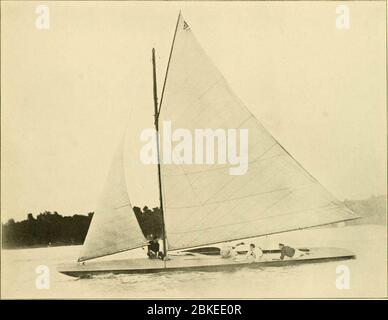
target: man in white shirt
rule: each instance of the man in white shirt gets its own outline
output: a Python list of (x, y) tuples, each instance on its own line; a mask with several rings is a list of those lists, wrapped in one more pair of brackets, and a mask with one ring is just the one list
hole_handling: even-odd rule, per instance
[(246, 255), (246, 259), (250, 262), (252, 262), (257, 261), (261, 259), (263, 255), (263, 252), (261, 248), (257, 246), (256, 248), (255, 244), (251, 243), (249, 249), (249, 250)]

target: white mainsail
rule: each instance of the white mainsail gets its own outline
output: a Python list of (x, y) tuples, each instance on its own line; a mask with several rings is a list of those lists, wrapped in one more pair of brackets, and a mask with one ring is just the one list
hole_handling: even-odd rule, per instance
[(129, 199), (125, 177), (124, 156), (124, 140), (120, 144), (111, 165), (105, 184), (90, 225), (80, 256), (78, 260), (82, 261), (128, 250), (143, 246), (147, 244), (139, 225), (133, 210)]
[(231, 91), (226, 81), (199, 45), (189, 26), (180, 15), (178, 19), (165, 85), (162, 96), (160, 116), (160, 127), (166, 121), (171, 121), (173, 129), (182, 128), (193, 130), (199, 128), (223, 129), (236, 128), (249, 128), (249, 144), (248, 171), (245, 175), (235, 176), (229, 174), (229, 165), (162, 164), (161, 171), (165, 221), (169, 249), (173, 250), (299, 229), (353, 219), (358, 217), (339, 202), (291, 157)]

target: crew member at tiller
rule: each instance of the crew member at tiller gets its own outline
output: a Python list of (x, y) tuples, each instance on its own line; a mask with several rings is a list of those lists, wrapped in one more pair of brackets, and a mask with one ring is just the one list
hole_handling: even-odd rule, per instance
[(155, 259), (159, 257), (159, 248), (160, 248), (157, 237), (151, 234), (148, 238), (149, 242), (148, 243), (148, 250), (147, 254), (150, 259)]
[(295, 249), (291, 247), (285, 245), (281, 243), (279, 243), (279, 248), (281, 252), (280, 259), (283, 260), (284, 260), (284, 257), (288, 257), (290, 258), (294, 257), (295, 253)]

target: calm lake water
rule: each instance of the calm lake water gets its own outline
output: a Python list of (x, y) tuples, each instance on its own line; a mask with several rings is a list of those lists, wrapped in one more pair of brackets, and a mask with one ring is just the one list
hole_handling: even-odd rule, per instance
[[(56, 264), (77, 260), (80, 247), (75, 246), (12, 250), (2, 250), (2, 269), (1, 278), (2, 298), (172, 298), (268, 298), (371, 297), (382, 297), (387, 295), (387, 270), (386, 227), (376, 225), (363, 225), (338, 228), (328, 228), (305, 230), (259, 238), (253, 241), (265, 248), (275, 248), (279, 241), (290, 245), (303, 247), (322, 246), (332, 246), (350, 249), (357, 254), (357, 259), (325, 263), (276, 268), (247, 269), (225, 272), (173, 272), (139, 275), (115, 275), (109, 274), (88, 279), (77, 279), (60, 274), (56, 270)], [(36, 268), (40, 265), (49, 266), (50, 276), (50, 289), (36, 289)], [(336, 268), (340, 265), (346, 265), (350, 271), (350, 288), (341, 290), (336, 288)], [(107, 259), (116, 259), (145, 256), (145, 250), (138, 249), (113, 256)]]

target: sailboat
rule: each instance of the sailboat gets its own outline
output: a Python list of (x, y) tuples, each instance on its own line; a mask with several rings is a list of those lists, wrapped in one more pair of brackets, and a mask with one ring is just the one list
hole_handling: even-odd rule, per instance
[(280, 266), (307, 263), (313, 263), (356, 258), (352, 252), (341, 248), (298, 248), (307, 253), (299, 258), (279, 260), (279, 250), (265, 250), (262, 258), (253, 262), (221, 257), (218, 244), (336, 223), (358, 218), (359, 217), (342, 204), (296, 161), (245, 106), (232, 91), (227, 82), (197, 41), (191, 27), (179, 12), (172, 43), (160, 101), (158, 104), (156, 76), (155, 51), (152, 51), (154, 96), (155, 128), (158, 135), (161, 121), (171, 121), (175, 127), (193, 130), (197, 128), (245, 128), (249, 130), (248, 172), (243, 175), (229, 175), (230, 164), (164, 164), (160, 159), (160, 141), (156, 139), (158, 154), (158, 178), (160, 207), (162, 215), (162, 236), (164, 259), (143, 258), (100, 261), (94, 259), (146, 246), (148, 242), (140, 227), (132, 207), (126, 181), (125, 138), (121, 143), (114, 157), (100, 198), (79, 257), (77, 262), (60, 265), (57, 271), (70, 276), (81, 277), (104, 273), (140, 273), (191, 270), (218, 270), (248, 267)]

